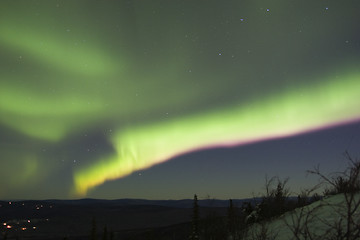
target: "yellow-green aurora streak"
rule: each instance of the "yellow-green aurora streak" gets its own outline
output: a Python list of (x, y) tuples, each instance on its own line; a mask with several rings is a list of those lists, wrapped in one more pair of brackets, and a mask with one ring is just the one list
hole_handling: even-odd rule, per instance
[(159, 123), (128, 128), (117, 133), (112, 141), (117, 154), (79, 171), (74, 176), (76, 193), (82, 195), (86, 194), (88, 190), (109, 180), (115, 179), (126, 176), (135, 171), (147, 168), (167, 160), (177, 155), (187, 152), (210, 147), (239, 145), (271, 138), (283, 137), (346, 122), (360, 118), (360, 111), (358, 99), (360, 95), (360, 70), (354, 67), (351, 71), (333, 77), (329, 75), (323, 78), (322, 84), (293, 88), (285, 92), (244, 105), (240, 104), (227, 109), (210, 112)]

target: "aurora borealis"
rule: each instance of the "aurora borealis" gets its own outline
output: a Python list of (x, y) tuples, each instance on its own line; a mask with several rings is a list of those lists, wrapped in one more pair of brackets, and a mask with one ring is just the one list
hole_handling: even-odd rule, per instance
[(67, 198), (80, 197), (117, 198), (134, 197), (160, 199), (191, 197), (194, 192), (204, 196), (209, 194), (219, 198), (248, 197), (260, 187), (265, 173), (294, 177), (293, 183), (296, 188), (303, 183), (298, 177), (314, 165), (338, 166), (341, 152), (347, 150), (359, 155), (360, 83), (360, 36), (358, 28), (360, 4), (356, 1), (279, 1), (272, 3), (265, 1), (230, 1), (225, 4), (218, 1), (140, 1), (123, 0), (110, 2), (90, 1), (2, 1), (0, 11), (0, 95), (1, 169), (0, 198)]

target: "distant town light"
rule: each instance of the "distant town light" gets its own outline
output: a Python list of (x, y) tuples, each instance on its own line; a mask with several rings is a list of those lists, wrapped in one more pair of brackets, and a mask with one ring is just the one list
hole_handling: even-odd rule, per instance
[(22, 227), (21, 230), (24, 231), (28, 228), (25, 227)]
[(11, 229), (13, 227), (9, 225), (8, 224), (6, 228), (9, 229)]

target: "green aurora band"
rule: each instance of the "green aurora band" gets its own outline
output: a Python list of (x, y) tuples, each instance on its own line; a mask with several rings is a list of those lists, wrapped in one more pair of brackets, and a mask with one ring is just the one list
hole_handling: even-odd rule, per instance
[(249, 0), (245, 1), (233, 1), (223, 5), (218, 2), (174, 1), (116, 1), (105, 3), (97, 1), (3, 1), (0, 10), (0, 122), (2, 141), (0, 148), (2, 157), (0, 197), (8, 197), (7, 191), (21, 194), (38, 189), (37, 184), (47, 185), (45, 193), (61, 186), (66, 194), (82, 196), (107, 181), (125, 177), (136, 171), (146, 169), (182, 154), (202, 149), (237, 146), (270, 139), (290, 136), (359, 120), (360, 73), (358, 49), (358, 30), (353, 23), (358, 21), (358, 8), (340, 1), (296, 3), (283, 0), (275, 3)]
[[(57, 142), (64, 138), (72, 131), (86, 125), (90, 117), (98, 116), (106, 107), (99, 91), (99, 79), (115, 74), (120, 75), (124, 65), (119, 63), (92, 44), (78, 41), (85, 36), (77, 36), (65, 37), (48, 34), (41, 30), (33, 31), (25, 23), (19, 24), (9, 23), (0, 25), (0, 43), (12, 50), (11, 52), (20, 52), (29, 59), (24, 62), (31, 62), (31, 68), (36, 69), (40, 67), (41, 72), (31, 72), (25, 77), (14, 74), (7, 74), (1, 73), (0, 90), (0, 121), (18, 131), (31, 137)], [(75, 91), (84, 89), (86, 85), (86, 91), (81, 91), (81, 95)], [(32, 83), (31, 78), (37, 79), (37, 83)], [(23, 67), (22, 71), (27, 68)]]
[(360, 110), (357, 97), (360, 96), (360, 70), (355, 67), (351, 70), (335, 77), (325, 77), (321, 84), (291, 89), (285, 92), (241, 106), (241, 105), (230, 108), (153, 124), (133, 127), (120, 131), (113, 137), (112, 142), (117, 154), (78, 171), (75, 175), (75, 194), (85, 195), (88, 190), (107, 181), (127, 176), (135, 171), (145, 169), (170, 159), (180, 154), (205, 148), (240, 145), (273, 138), (285, 137), (360, 119)]

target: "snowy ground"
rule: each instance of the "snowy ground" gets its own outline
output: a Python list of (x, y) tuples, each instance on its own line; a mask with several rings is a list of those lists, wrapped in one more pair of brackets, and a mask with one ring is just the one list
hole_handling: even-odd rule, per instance
[[(329, 197), (302, 208), (295, 209), (294, 211), (288, 212), (276, 219), (268, 223), (257, 224), (249, 230), (245, 239), (253, 240), (264, 239), (288, 240), (293, 239), (342, 239), (334, 237), (338, 233), (343, 234), (346, 229), (346, 219), (347, 207), (344, 195), (340, 194), (338, 195)], [(355, 221), (354, 230), (360, 226), (360, 211), (359, 206), (356, 207), (355, 203), (360, 203), (360, 194), (357, 194), (354, 199), (352, 206), (353, 214), (353, 218)], [(358, 238), (350, 238), (354, 240)]]

